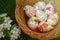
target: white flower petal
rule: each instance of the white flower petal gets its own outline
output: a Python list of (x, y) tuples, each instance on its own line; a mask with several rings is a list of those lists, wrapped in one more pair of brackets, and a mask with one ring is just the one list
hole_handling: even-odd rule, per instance
[(11, 33), (21, 33), (20, 29), (19, 29), (15, 27), (14, 27), (12, 31), (11, 29)]
[(4, 37), (3, 32), (0, 32), (0, 38), (3, 38), (1, 37), (5, 38)]
[(8, 29), (9, 30), (11, 26), (12, 25), (8, 23), (4, 23), (3, 27)]
[(10, 38), (10, 40), (16, 40), (14, 38)]
[(4, 17), (5, 21), (3, 22), (7, 23), (11, 23), (13, 21), (8, 17)]
[(6, 12), (5, 14), (1, 14), (0, 17), (4, 17), (8, 14)]
[(0, 27), (0, 32), (2, 30), (3, 26), (3, 24), (1, 24)]
[(14, 35), (11, 35), (11, 38), (18, 39), (18, 37)]

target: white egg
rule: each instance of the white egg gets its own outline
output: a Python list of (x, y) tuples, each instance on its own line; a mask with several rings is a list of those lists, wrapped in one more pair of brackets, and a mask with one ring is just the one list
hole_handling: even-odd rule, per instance
[(34, 6), (35, 8), (39, 10), (43, 10), (45, 7), (45, 2), (37, 2)]
[(43, 32), (47, 32), (53, 29), (53, 27), (49, 24), (51, 23), (46, 22), (42, 22), (38, 24), (40, 25), (38, 27), (39, 31)]
[(36, 16), (39, 21), (46, 21), (47, 19), (47, 15), (43, 12), (45, 11), (41, 11), (37, 10), (36, 12)]
[(54, 12), (54, 8), (52, 4), (47, 4), (44, 10), (47, 15), (53, 14)]
[(49, 15), (47, 22), (54, 26), (55, 25), (57, 24), (58, 20), (58, 14), (56, 13)]
[(38, 31), (38, 27), (37, 29), (38, 25), (38, 19), (35, 17), (31, 17), (28, 21), (28, 27), (32, 30), (36, 32)]
[(36, 10), (35, 12), (35, 8), (29, 5), (26, 5), (24, 8), (26, 15), (29, 17), (35, 16)]

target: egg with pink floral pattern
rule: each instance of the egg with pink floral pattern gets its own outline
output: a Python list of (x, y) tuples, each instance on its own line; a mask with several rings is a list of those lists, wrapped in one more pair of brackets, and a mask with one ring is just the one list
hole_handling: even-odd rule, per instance
[(36, 11), (34, 7), (28, 5), (27, 4), (24, 8), (26, 15), (29, 17), (35, 16)]

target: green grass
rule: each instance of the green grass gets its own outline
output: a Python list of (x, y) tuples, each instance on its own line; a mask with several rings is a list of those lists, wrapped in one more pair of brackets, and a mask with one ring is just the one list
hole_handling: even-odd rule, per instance
[(11, 18), (12, 19), (15, 21), (15, 13), (14, 15), (15, 11), (14, 13), (15, 9), (15, 0), (0, 0), (0, 14), (3, 13), (7, 13)]
[[(11, 19), (15, 21), (13, 22), (16, 22), (17, 24), (15, 17), (15, 8), (16, 4), (15, 6), (15, 0), (0, 0), (0, 14), (5, 13), (9, 14), (7, 15), (10, 16)], [(21, 36), (22, 37), (17, 40), (37, 40), (35, 39), (30, 37), (22, 32)], [(56, 38), (52, 40), (60, 40), (60, 37)], [(0, 40), (4, 40), (2, 39), (0, 39)]]

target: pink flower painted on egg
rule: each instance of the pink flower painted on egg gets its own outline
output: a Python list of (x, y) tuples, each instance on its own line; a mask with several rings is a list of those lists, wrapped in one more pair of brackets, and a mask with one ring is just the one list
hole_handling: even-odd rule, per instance
[(36, 10), (34, 7), (27, 5), (26, 5), (24, 9), (27, 16), (30, 17), (35, 16)]

